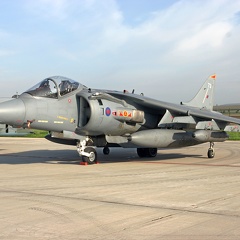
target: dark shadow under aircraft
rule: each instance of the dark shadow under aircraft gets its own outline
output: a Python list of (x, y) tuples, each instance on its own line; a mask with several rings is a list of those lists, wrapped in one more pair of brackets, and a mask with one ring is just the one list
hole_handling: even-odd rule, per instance
[(215, 154), (214, 149), (214, 142), (221, 142), (227, 140), (228, 136), (225, 131), (229, 124), (240, 124), (240, 119), (225, 116), (217, 112), (213, 111), (213, 98), (216, 79), (216, 75), (212, 75), (205, 82), (197, 94), (190, 102), (177, 104), (170, 103), (157, 100), (125, 91), (121, 92), (117, 91), (93, 89), (87, 87), (75, 81), (65, 77), (56, 76), (47, 78), (34, 86), (22, 94), (17, 98), (6, 102), (0, 103), (0, 123), (18, 127), (46, 130), (50, 132), (45, 138), (56, 143), (75, 145), (80, 156), (82, 156), (83, 161), (90, 164), (97, 162), (97, 158), (96, 147), (102, 147), (104, 154), (109, 154), (111, 147), (137, 148), (137, 152), (140, 157), (155, 157), (157, 153), (157, 148), (174, 148), (190, 146), (207, 142), (211, 143), (207, 153), (209, 158), (213, 158)]

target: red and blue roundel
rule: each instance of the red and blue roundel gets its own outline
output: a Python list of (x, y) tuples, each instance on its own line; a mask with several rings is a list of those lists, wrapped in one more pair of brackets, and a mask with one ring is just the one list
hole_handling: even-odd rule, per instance
[(110, 116), (111, 114), (111, 110), (108, 106), (105, 110), (105, 112), (106, 116)]

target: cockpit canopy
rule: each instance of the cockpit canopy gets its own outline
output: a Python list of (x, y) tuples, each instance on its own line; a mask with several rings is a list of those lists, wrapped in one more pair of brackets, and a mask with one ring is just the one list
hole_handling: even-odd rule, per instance
[(51, 98), (58, 98), (59, 96), (63, 96), (67, 94), (76, 90), (76, 89), (86, 87), (71, 79), (65, 77), (59, 76), (54, 76), (45, 79), (31, 88), (25, 92), (33, 96)]

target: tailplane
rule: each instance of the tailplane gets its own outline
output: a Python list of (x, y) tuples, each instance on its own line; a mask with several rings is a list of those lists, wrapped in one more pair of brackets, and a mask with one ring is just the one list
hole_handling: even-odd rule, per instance
[(214, 92), (215, 86), (216, 74), (214, 74), (209, 77), (202, 86), (199, 91), (194, 98), (190, 101), (186, 103), (181, 102), (182, 105), (185, 105), (200, 108), (202, 109), (213, 110), (213, 106)]

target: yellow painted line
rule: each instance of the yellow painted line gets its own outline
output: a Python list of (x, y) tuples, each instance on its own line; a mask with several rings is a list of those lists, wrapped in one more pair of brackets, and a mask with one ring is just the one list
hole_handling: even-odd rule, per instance
[(69, 119), (66, 117), (61, 116), (57, 116), (57, 118), (68, 121)]

